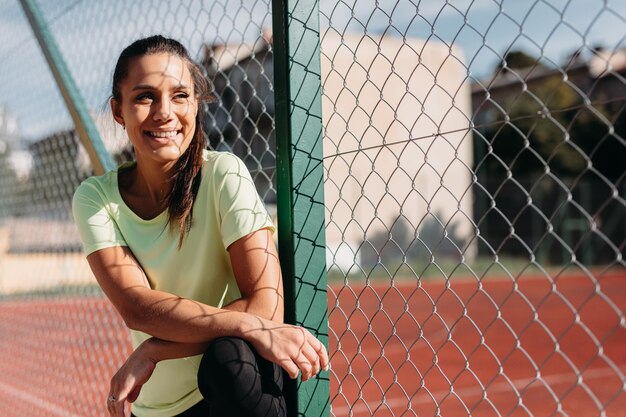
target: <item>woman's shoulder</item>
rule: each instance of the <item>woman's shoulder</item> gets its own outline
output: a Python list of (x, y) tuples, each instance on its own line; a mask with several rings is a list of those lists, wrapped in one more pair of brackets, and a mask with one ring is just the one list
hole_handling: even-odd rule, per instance
[(203, 155), (204, 161), (203, 169), (205, 174), (224, 174), (230, 172), (237, 171), (246, 166), (240, 158), (231, 152), (219, 151), (205, 150)]
[(74, 192), (74, 199), (81, 198), (87, 198), (91, 199), (98, 198), (110, 198), (116, 194), (118, 169), (111, 171), (109, 171), (102, 175), (89, 177), (83, 180)]
[(108, 172), (104, 174), (99, 176), (92, 176), (87, 178), (80, 183), (75, 192), (75, 194), (88, 193), (97, 190), (103, 190), (111, 186), (112, 180), (112, 172)]

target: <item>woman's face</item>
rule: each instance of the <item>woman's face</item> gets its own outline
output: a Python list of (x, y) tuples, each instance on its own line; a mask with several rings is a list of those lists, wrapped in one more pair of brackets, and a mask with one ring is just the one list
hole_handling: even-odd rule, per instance
[(195, 120), (198, 102), (194, 94), (192, 77), (186, 62), (177, 56), (165, 53), (160, 53), (135, 58), (129, 63), (128, 77), (120, 84), (121, 102), (111, 99), (112, 112), (117, 122), (125, 126), (129, 138), (134, 148), (137, 160), (153, 161), (163, 164), (175, 162), (187, 149), (194, 135), (196, 125)]

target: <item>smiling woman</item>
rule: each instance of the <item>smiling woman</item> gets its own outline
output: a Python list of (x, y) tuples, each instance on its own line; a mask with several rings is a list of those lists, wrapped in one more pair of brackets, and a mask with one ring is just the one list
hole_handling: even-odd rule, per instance
[(102, 176), (84, 180), (74, 195), (73, 210), (88, 261), (96, 279), (129, 328), (135, 350), (111, 380), (107, 408), (112, 417), (126, 416), (125, 404), (133, 403), (132, 411), (137, 417), (202, 416), (285, 416), (286, 409), (282, 391), (282, 367), (293, 379), (301, 372), (305, 381), (329, 364), (324, 345), (303, 328), (283, 324), (282, 276), (272, 236), (273, 226), (243, 162), (232, 154), (206, 151), (207, 140), (202, 128), (202, 100), (211, 98), (209, 85), (182, 45), (174, 40), (156, 36), (136, 41), (122, 52), (114, 72), (111, 105), (114, 119), (125, 128), (137, 158)]
[(169, 167), (162, 162), (176, 161), (188, 148), (195, 131), (195, 118), (198, 108), (198, 102), (194, 94), (190, 72), (181, 58), (164, 53), (140, 57), (133, 62), (133, 70), (121, 84), (118, 99), (112, 98), (111, 105), (115, 119), (128, 130), (130, 139), (136, 149), (140, 149), (138, 155), (156, 159), (165, 168)]
[[(189, 182), (196, 178), (202, 162), (202, 153), (208, 143), (202, 128), (203, 107), (198, 105), (201, 100), (213, 100), (209, 84), (198, 66), (192, 62), (186, 50), (180, 43), (160, 37), (151, 37), (134, 43), (125, 49), (119, 57), (113, 77), (111, 104), (113, 116), (128, 132), (128, 136), (135, 149), (135, 154), (139, 165), (147, 168), (145, 178), (136, 178), (137, 170), (120, 174), (120, 191), (135, 207), (142, 218), (151, 217), (169, 207), (169, 218), (171, 228), (178, 222), (181, 244), (189, 224), (195, 186)], [(170, 190), (161, 185), (173, 183)], [(145, 181), (151, 177), (152, 185)]]

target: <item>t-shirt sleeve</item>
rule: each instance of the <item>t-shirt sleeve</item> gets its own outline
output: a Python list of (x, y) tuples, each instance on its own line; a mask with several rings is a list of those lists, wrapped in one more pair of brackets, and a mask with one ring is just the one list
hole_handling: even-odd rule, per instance
[(225, 249), (238, 239), (263, 228), (267, 228), (274, 232), (275, 227), (256, 189), (250, 174), (243, 161), (233, 154), (222, 154), (216, 163), (216, 176), (222, 180), (218, 182), (217, 195), (221, 224), (221, 234)]
[(78, 187), (74, 194), (72, 202), (72, 210), (73, 214), (83, 246), (85, 254), (88, 255), (96, 251), (107, 247), (120, 246), (128, 246), (121, 233), (117, 224), (112, 217), (107, 207), (106, 200), (102, 192), (97, 185), (87, 180)]

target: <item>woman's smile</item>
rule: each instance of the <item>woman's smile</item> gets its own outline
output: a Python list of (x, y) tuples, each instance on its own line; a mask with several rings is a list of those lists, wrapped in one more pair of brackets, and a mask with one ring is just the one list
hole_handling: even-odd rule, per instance
[(182, 134), (182, 130), (176, 129), (174, 130), (145, 130), (143, 135), (149, 136), (153, 140), (159, 143), (164, 144), (168, 144), (173, 141), (182, 142), (183, 137)]
[(144, 133), (156, 138), (173, 138), (173, 137), (182, 132), (179, 130), (169, 130), (165, 131), (144, 131)]

